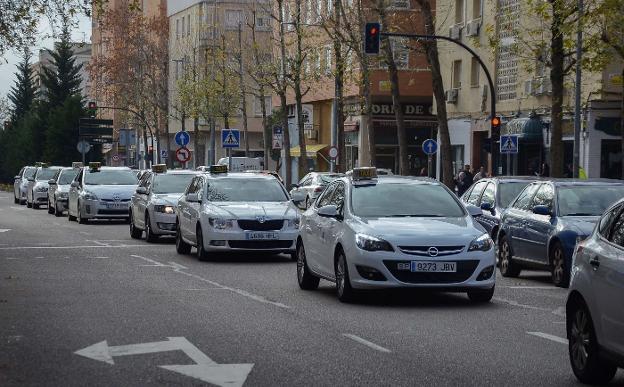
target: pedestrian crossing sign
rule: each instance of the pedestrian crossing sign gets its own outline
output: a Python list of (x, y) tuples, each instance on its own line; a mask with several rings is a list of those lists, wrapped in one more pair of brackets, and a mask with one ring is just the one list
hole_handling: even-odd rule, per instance
[(240, 148), (240, 131), (237, 129), (223, 129), (221, 139), (222, 137), (222, 148)]
[(500, 154), (518, 154), (518, 135), (500, 135)]

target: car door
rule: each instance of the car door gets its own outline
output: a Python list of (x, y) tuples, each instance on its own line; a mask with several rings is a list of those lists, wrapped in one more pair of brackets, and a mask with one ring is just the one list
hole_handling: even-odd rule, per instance
[[(328, 217), (320, 219), (320, 229), (321, 235), (319, 239), (321, 243), (319, 247), (319, 259), (322, 265), (322, 269), (329, 277), (333, 277), (334, 273), (334, 251), (339, 234), (341, 230), (342, 222), (342, 218), (326, 218)], [(333, 185), (333, 191), (327, 205), (334, 205), (337, 207), (339, 215), (343, 213), (345, 190), (345, 186), (344, 182), (338, 182)]]
[[(548, 264), (549, 260), (548, 247), (548, 241), (554, 230), (555, 226), (556, 217), (553, 211), (554, 205), (554, 187), (549, 183), (542, 183), (539, 187), (530, 206), (526, 217), (525, 230), (527, 237), (525, 258), (537, 261), (541, 263)], [(550, 209), (551, 215), (541, 215), (533, 213), (532, 210), (536, 206), (545, 206)]]
[(202, 207), (202, 203), (206, 200), (204, 193), (205, 192), (204, 187), (205, 183), (204, 179), (200, 177), (196, 185), (195, 191), (200, 202), (194, 202), (188, 203), (189, 207), (189, 222), (188, 226), (189, 234), (193, 237), (189, 239), (196, 242), (196, 226), (200, 219), (200, 215)]
[[(309, 214), (310, 218), (309, 223), (311, 228), (308, 233), (308, 242), (305, 246), (308, 262), (311, 269), (316, 272), (324, 275), (328, 275), (327, 271), (323, 269), (322, 261), (323, 243), (322, 239), (324, 234), (322, 228), (325, 223), (326, 218), (319, 216), (317, 211), (323, 206), (329, 204), (335, 186), (331, 185), (324, 191), (313, 206), (313, 210)], [(333, 276), (333, 269), (330, 275)]]
[(141, 194), (135, 193), (133, 196), (133, 202), (135, 209), (133, 212), (133, 214), (136, 224), (141, 228), (145, 228), (145, 212), (151, 189), (151, 186), (153, 175), (150, 171), (144, 175), (139, 183), (139, 187), (142, 187), (146, 189), (146, 194)]
[(506, 213), (504, 217), (505, 221), (505, 228), (508, 235), (508, 240), (512, 249), (514, 256), (519, 257), (525, 257), (527, 254), (527, 240), (528, 236), (525, 229), (527, 219), (533, 198), (540, 184), (534, 183), (526, 187), (520, 194)]
[(60, 176), (63, 171), (64, 170), (60, 169), (55, 172), (55, 173), (51, 179), (52, 180), (54, 180), (57, 184), (52, 184), (48, 186), (48, 203), (51, 203), (53, 206), (55, 203), (55, 198), (54, 198), (56, 190), (57, 190), (58, 186), (58, 182)]
[(77, 203), (80, 191), (80, 186), (82, 183), (82, 179), (84, 172), (82, 168), (75, 178), (70, 186), (69, 190), (68, 209), (68, 214), (70, 211), (73, 216), (77, 213)]
[(180, 227), (181, 233), (186, 240), (191, 240), (189, 232), (190, 216), (190, 204), (187, 200), (188, 195), (196, 192), (199, 180), (199, 176), (194, 178), (191, 182), (182, 198), (180, 198), (179, 205), (180, 210), (178, 216), (178, 220)]
[(496, 186), (492, 181), (486, 182), (486, 186), (484, 190), (478, 203), (479, 208), (482, 204), (486, 203), (490, 205), (491, 210), (488, 211), (484, 210), (482, 215), (475, 218), (487, 231), (491, 236), (493, 228), (497, 225), (498, 221), (496, 215), (495, 200), (496, 194), (495, 190)]

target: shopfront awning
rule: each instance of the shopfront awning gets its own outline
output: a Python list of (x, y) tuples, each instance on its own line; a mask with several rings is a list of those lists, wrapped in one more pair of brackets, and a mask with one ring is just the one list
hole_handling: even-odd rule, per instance
[(501, 135), (515, 135), (524, 140), (528, 140), (541, 141), (543, 134), (543, 129), (544, 125), (541, 119), (537, 118), (528, 118), (516, 118), (509, 121), (501, 131)]
[[(306, 151), (307, 157), (316, 157), (317, 152), (321, 151), (322, 150), (327, 147), (328, 147), (328, 144), (316, 144), (312, 145), (307, 145), (306, 147)], [(301, 155), (301, 151), (300, 146), (295, 146), (290, 149), (290, 153), (292, 157), (300, 157)]]

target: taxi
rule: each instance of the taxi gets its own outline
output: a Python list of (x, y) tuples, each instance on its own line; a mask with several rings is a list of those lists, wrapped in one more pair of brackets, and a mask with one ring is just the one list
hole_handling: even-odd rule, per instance
[(34, 178), (37, 168), (34, 166), (24, 166), (20, 171), (14, 178), (14, 203), (17, 204), (22, 204), (22, 205), (26, 203), (27, 191), (29, 179)]
[(139, 239), (145, 230), (146, 242), (155, 242), (160, 235), (175, 235), (176, 216), (175, 209), (179, 199), (192, 179), (198, 172), (183, 170), (168, 171), (165, 164), (152, 165), (152, 170), (143, 175), (136, 190), (131, 199), (130, 210), (130, 236), (135, 239)]
[(360, 289), (403, 288), (426, 288), (443, 291), (466, 292), (472, 302), (489, 302), (493, 296), (495, 284), (495, 260), (494, 243), (483, 227), (473, 219), (481, 210), (475, 206), (465, 207), (448, 188), (434, 179), (397, 176), (377, 176), (375, 168), (356, 168), (351, 174), (331, 182), (317, 200), (301, 217), (300, 233), (297, 242), (297, 275), (299, 286), (305, 290), (317, 289), (321, 277), (336, 283), (336, 292), (340, 301), (349, 302), (358, 298)]
[(129, 206), (132, 195), (135, 191), (138, 183), (135, 172), (127, 167), (102, 167), (100, 162), (91, 162), (88, 166), (81, 169), (72, 183), (69, 190), (68, 213), (69, 222), (77, 219), (79, 223), (85, 223), (90, 219), (129, 219)]
[(39, 165), (33, 178), (29, 179), (29, 182), (27, 190), (27, 207), (37, 209), (42, 205), (46, 205), (48, 202), (48, 195), (49, 181), (61, 167), (51, 167), (46, 163), (38, 163)]
[(299, 217), (298, 211), (282, 184), (272, 176), (258, 173), (228, 173), (225, 165), (212, 166), (209, 173), (205, 173), (195, 176), (178, 202), (176, 213), (176, 251), (181, 254), (189, 254), (193, 245), (197, 248), (198, 260), (208, 260), (212, 254), (224, 252), (238, 252), (247, 251), (290, 254), (295, 259), (295, 241), (298, 235)]
[(80, 170), (83, 166), (83, 162), (73, 162), (72, 167), (68, 167), (59, 169), (52, 179), (48, 182), (49, 187), (48, 192), (48, 213), (53, 214), (58, 217), (62, 216), (67, 209), (69, 192), (70, 185)]

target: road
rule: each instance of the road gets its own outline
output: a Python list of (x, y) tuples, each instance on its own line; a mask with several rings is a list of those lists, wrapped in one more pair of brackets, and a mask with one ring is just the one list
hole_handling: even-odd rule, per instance
[[(104, 222), (81, 225), (12, 203), (11, 193), (0, 192), (0, 385), (88, 385), (93, 386), (202, 385), (209, 380), (217, 384), (254, 386), (303, 385), (569, 386), (577, 384), (568, 364), (563, 310), (566, 292), (550, 285), (547, 273), (528, 272), (513, 281), (499, 276), (494, 302), (486, 305), (471, 305), (465, 295), (418, 292), (377, 293), (367, 301), (352, 305), (338, 303), (330, 283), (322, 281), (318, 291), (306, 292), (299, 290), (296, 280), (296, 265), (285, 256), (248, 256), (225, 257), (206, 263), (176, 253), (172, 239), (155, 244), (130, 239), (127, 224)], [(621, 371), (611, 385), (624, 385), (624, 375)]]

